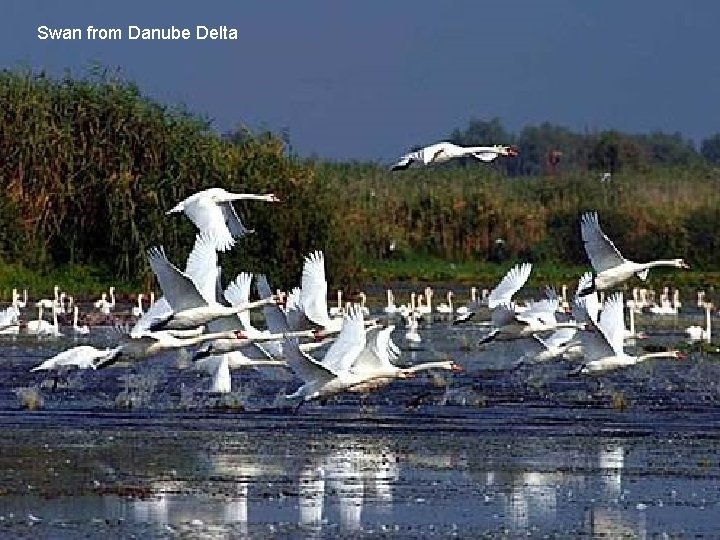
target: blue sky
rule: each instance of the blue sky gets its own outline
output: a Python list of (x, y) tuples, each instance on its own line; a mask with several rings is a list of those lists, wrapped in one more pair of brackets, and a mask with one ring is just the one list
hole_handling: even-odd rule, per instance
[[(220, 132), (242, 123), (254, 128), (289, 129), (295, 151), (334, 159), (389, 160), (415, 144), (436, 142), (471, 119), (499, 117), (510, 130), (548, 120), (577, 130), (678, 131), (697, 141), (720, 130), (716, 105), (720, 92), (719, 33), (720, 1), (623, 0), (407, 1), (372, 0), (348, 2), (334, 0), (189, 2), (122, 1), (6, 1), (0, 27), (0, 63), (3, 67), (28, 66), (61, 74), (67, 67), (78, 74), (93, 61), (119, 68), (148, 94), (166, 103), (185, 103), (191, 110), (211, 117)], [(97, 27), (164, 27), (227, 26), (237, 28), (240, 38), (235, 41), (44, 41), (37, 39), (37, 26), (85, 28), (91, 24)]]

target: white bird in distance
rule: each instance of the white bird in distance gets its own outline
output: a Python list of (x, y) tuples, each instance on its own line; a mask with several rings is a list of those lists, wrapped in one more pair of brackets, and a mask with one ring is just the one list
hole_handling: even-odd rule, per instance
[(427, 166), (446, 162), (452, 159), (471, 156), (483, 162), (492, 162), (499, 156), (504, 156), (513, 157), (518, 155), (518, 149), (513, 146), (503, 145), (463, 147), (449, 142), (443, 141), (427, 146), (416, 151), (405, 154), (396, 162), (391, 166), (391, 170), (401, 170), (409, 168), (413, 164), (421, 166)]

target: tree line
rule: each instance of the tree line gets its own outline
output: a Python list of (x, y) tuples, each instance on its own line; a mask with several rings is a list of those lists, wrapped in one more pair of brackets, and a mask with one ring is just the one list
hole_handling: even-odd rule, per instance
[[(679, 135), (577, 134), (550, 124), (527, 128), (517, 135), (505, 133), (499, 120), (471, 121), (465, 130), (455, 130), (450, 139), (462, 144), (511, 143), (520, 146), (520, 157), (490, 165), (474, 164), (392, 173), (377, 163), (334, 163), (296, 157), (287, 151), (287, 137), (241, 129), (225, 135), (216, 134), (208, 120), (181, 107), (168, 106), (146, 97), (135, 84), (103, 70), (80, 77), (53, 78), (28, 71), (0, 72), (0, 241), (1, 262), (48, 270), (70, 264), (94, 266), (110, 279), (150, 280), (145, 253), (150, 246), (162, 244), (179, 267), (193, 244), (195, 230), (187, 218), (164, 214), (180, 200), (201, 189), (218, 186), (237, 192), (276, 193), (284, 202), (278, 205), (243, 203), (237, 206), (247, 226), (256, 230), (220, 259), (226, 269), (265, 272), (277, 286), (288, 287), (298, 283), (303, 254), (315, 249), (325, 250), (329, 277), (336, 285), (362, 282), (362, 266), (373, 260), (420, 255), (459, 261), (509, 261), (518, 259), (578, 264), (586, 263), (577, 230), (580, 212), (597, 209), (603, 226), (627, 253), (640, 260), (665, 256), (683, 256), (704, 269), (720, 267), (720, 175), (713, 166), (720, 160), (720, 134), (705, 140), (699, 153)], [(562, 153), (551, 171), (546, 159), (550, 150)], [(613, 172), (610, 182), (600, 183), (597, 172)]]

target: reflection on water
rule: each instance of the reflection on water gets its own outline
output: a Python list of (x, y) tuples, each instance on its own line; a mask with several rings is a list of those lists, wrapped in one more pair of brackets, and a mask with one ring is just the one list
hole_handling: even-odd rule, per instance
[[(32, 514), (35, 528), (70, 527), (68, 538), (89, 533), (92, 527), (115, 527), (114, 534), (167, 534), (171, 531), (220, 537), (249, 537), (302, 531), (303, 537), (327, 538), (382, 530), (414, 537), (434, 533), (474, 536), (485, 534), (523, 536), (527, 533), (640, 537), (657, 534), (707, 534), (715, 530), (715, 519), (720, 501), (718, 461), (707, 461), (707, 455), (716, 455), (715, 441), (647, 438), (517, 437), (505, 435), (443, 434), (421, 437), (402, 432), (387, 436), (322, 432), (315, 434), (232, 434), (210, 432), (194, 437), (117, 435), (98, 445), (78, 444), (78, 434), (16, 433), (12, 443), (0, 443), (1, 496), (0, 535), (23, 532)], [(48, 444), (41, 471), (28, 459)], [(64, 486), (60, 496), (40, 496), (59, 482)], [(54, 470), (60, 475), (52, 482), (45, 471)]]

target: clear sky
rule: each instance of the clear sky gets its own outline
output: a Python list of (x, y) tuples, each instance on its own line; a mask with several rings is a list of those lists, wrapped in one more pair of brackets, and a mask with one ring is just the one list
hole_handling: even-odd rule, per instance
[[(500, 117), (509, 130), (548, 120), (577, 130), (678, 131), (697, 141), (720, 130), (720, 115), (716, 106), (720, 96), (720, 3), (715, 0), (513, 0), (509, 1), (389, 0), (271, 0), (167, 2), (155, 1), (4, 1), (0, 25), (0, 64), (5, 67), (24, 65), (61, 74), (66, 67), (79, 74), (93, 61), (119, 68), (149, 95), (168, 103), (184, 103), (192, 110), (210, 117), (220, 132), (242, 123), (254, 128), (289, 129), (295, 151), (334, 159), (389, 160), (415, 144), (436, 142), (472, 118)], [(127, 26), (188, 28), (198, 25), (237, 27), (238, 41), (128, 41)], [(89, 25), (123, 29), (123, 41), (45, 41), (37, 39), (38, 26), (85, 28)]]

